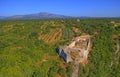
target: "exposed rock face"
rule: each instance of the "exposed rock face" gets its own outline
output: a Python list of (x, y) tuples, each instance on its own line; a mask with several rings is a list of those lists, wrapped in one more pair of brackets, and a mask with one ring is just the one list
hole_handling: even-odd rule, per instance
[(88, 61), (87, 60), (89, 52), (91, 45), (90, 39), (90, 35), (85, 35), (83, 36), (82, 36), (74, 38), (72, 42), (67, 46), (60, 46), (59, 49), (59, 56), (63, 58), (67, 63), (70, 62), (74, 62), (74, 64), (73, 69), (74, 67), (74, 73), (73, 71), (72, 77), (76, 77), (79, 76), (75, 74), (77, 73), (78, 75), (79, 66), (79, 62), (80, 64), (81, 62), (84, 67), (86, 65)]

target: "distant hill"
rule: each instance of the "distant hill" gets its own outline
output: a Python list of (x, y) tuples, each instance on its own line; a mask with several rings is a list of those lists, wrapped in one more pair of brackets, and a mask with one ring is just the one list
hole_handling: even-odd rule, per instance
[(6, 18), (4, 16), (0, 16), (0, 19)]
[(46, 19), (59, 18), (120, 18), (120, 17), (96, 17), (82, 16), (76, 16), (78, 17), (71, 16), (67, 16), (63, 15), (55, 14), (45, 12), (41, 12), (39, 13), (34, 14), (20, 15), (15, 15), (6, 17), (4, 16), (0, 16), (0, 20), (18, 20), (31, 19)]
[(8, 19), (12, 20), (17, 19), (42, 19), (55, 18), (70, 18), (72, 17), (63, 15), (55, 14), (45, 12), (42, 12), (35, 14), (21, 15), (16, 15), (8, 17), (1, 18), (4, 19)]

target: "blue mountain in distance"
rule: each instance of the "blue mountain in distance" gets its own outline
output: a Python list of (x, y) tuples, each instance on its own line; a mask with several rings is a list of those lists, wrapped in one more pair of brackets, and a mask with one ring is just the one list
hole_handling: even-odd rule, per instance
[(15, 15), (6, 17), (4, 16), (0, 16), (0, 20), (17, 20), (30, 19), (45, 19), (58, 18), (120, 18), (120, 17), (93, 17), (85, 16), (81, 16), (75, 17), (62, 15), (49, 13), (45, 12), (41, 12), (39, 13), (34, 14), (20, 15)]
[(1, 18), (3, 19), (13, 20), (20, 19), (44, 19), (57, 18), (73, 18), (71, 16), (67, 16), (63, 15), (55, 14), (45, 12), (42, 12), (35, 14), (21, 15), (17, 15), (6, 17)]
[(0, 16), (0, 20), (1, 19), (5, 18), (5, 16)]

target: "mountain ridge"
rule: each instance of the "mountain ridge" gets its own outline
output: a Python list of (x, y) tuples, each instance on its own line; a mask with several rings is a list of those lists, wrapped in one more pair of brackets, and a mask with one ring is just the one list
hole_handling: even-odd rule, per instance
[(31, 19), (55, 19), (64, 18), (62, 19), (69, 18), (120, 18), (120, 17), (97, 17), (83, 16), (68, 16), (64, 15), (56, 14), (45, 12), (38, 12), (40, 13), (28, 14), (24, 15), (20, 15), (6, 16), (0, 16), (0, 20), (18, 20)]
[(70, 16), (68, 16), (56, 14), (44, 12), (40, 12), (38, 13), (33, 14), (19, 15), (15, 15), (1, 18), (1, 19), (10, 20), (23, 19), (44, 19), (57, 18), (73, 18)]

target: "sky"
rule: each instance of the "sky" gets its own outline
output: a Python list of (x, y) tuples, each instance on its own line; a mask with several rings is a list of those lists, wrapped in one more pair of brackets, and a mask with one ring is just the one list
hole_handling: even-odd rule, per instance
[(0, 0), (0, 16), (4, 16), (21, 15), (32, 14), (42, 12), (46, 12), (51, 13), (64, 15), (71, 16), (81, 16), (98, 17), (120, 17), (120, 0)]

